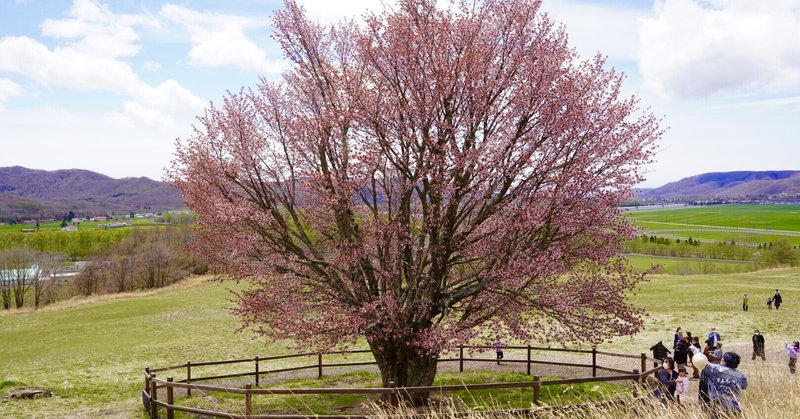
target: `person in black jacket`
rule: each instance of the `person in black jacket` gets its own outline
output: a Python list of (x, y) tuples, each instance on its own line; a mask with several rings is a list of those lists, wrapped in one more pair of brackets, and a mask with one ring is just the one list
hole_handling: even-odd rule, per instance
[(680, 370), (680, 368), (685, 368), (687, 364), (688, 360), (688, 352), (689, 354), (688, 343), (685, 339), (681, 338), (677, 343), (674, 354), (674, 361), (676, 365), (676, 370)]
[(781, 304), (782, 304), (782, 298), (780, 293), (778, 289), (776, 289), (772, 299), (775, 306), (776, 311), (777, 310), (779, 309)]
[(758, 355), (765, 361), (765, 341), (764, 336), (760, 334), (759, 330), (756, 329), (752, 337), (753, 348), (752, 359), (754, 361)]

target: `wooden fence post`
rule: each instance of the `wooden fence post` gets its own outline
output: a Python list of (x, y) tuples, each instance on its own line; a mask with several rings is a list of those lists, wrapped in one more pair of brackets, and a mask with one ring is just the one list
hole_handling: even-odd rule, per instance
[(255, 385), (258, 387), (260, 384), (260, 379), (259, 374), (260, 376), (259, 362), (259, 358), (257, 355), (255, 358)]
[(393, 407), (397, 407), (399, 403), (398, 396), (395, 389), (396, 389), (396, 385), (395, 381), (389, 381), (388, 384), (388, 388), (392, 390), (391, 391), (388, 396), (388, 402), (389, 406)]
[(245, 387), (246, 392), (245, 393), (245, 415), (247, 416), (252, 415), (252, 395), (251, 391), (252, 385), (248, 383)]
[(463, 365), (464, 361), (463, 350), (463, 345), (459, 345), (459, 372), (462, 372), (462, 374), (464, 370)]
[(592, 346), (592, 377), (596, 377), (597, 375), (597, 351), (596, 346)]
[(323, 363), (322, 357), (322, 353), (319, 353), (318, 356), (318, 378), (322, 379), (323, 374), (322, 370), (323, 366), (322, 361)]
[[(186, 383), (189, 384), (191, 383), (191, 361), (187, 361), (186, 364), (187, 373), (186, 374)], [(191, 387), (187, 387), (187, 397), (191, 397)]]
[(157, 402), (156, 404), (157, 398), (157, 385), (154, 379), (156, 378), (156, 374), (154, 372), (151, 376), (150, 387), (150, 396), (151, 400), (150, 405), (151, 411), (149, 416), (153, 419), (157, 419), (158, 417)]
[(167, 419), (174, 419), (174, 412), (172, 406), (174, 402), (173, 391), (172, 382), (173, 384), (173, 377), (167, 378), (166, 392), (167, 412)]
[(643, 373), (647, 370), (646, 363), (647, 357), (645, 353), (641, 353), (641, 373)]
[(531, 347), (529, 343), (527, 346), (527, 375), (531, 376)]
[(540, 405), (541, 390), (540, 383), (540, 377), (535, 375), (533, 377), (533, 401), (534, 405)]
[(634, 386), (633, 395), (634, 398), (638, 397), (638, 391), (640, 387), (641, 389), (642, 383), (642, 375), (640, 374), (638, 369), (633, 369), (633, 373), (637, 375), (637, 378), (636, 382)]
[(144, 390), (148, 392), (150, 391), (149, 376), (150, 378), (150, 368), (148, 367), (145, 368), (145, 373)]

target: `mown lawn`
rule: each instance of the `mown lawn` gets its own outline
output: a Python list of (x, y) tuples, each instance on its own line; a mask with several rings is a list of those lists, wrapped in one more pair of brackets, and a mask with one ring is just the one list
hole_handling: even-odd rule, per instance
[[(140, 390), (143, 382), (142, 369), (148, 366), (163, 366), (211, 360), (248, 358), (288, 352), (280, 342), (265, 344), (246, 333), (235, 333), (239, 321), (228, 314), (230, 294), (225, 288), (233, 284), (208, 283), (193, 279), (159, 292), (90, 301), (85, 303), (65, 302), (35, 313), (0, 313), (0, 388), (23, 385), (48, 387), (57, 395), (53, 398), (0, 403), (0, 417), (142, 417)], [(748, 350), (751, 332), (758, 327), (767, 338), (768, 352), (780, 350), (782, 342), (798, 337), (797, 325), (800, 303), (800, 269), (780, 269), (738, 274), (679, 276), (655, 275), (629, 298), (632, 303), (646, 308), (649, 313), (644, 330), (634, 337), (616, 338), (600, 349), (639, 354), (661, 339), (671, 344), (672, 335), (677, 325), (703, 336), (713, 324), (717, 326), (728, 349)], [(780, 288), (785, 304), (780, 311), (768, 311), (763, 303), (775, 288)], [(744, 313), (740, 309), (741, 296), (745, 291), (751, 295), (751, 311)]]

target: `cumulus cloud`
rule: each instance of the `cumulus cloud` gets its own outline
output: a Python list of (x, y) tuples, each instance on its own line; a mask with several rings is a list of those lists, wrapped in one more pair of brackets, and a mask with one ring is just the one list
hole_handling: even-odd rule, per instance
[(284, 67), (283, 61), (269, 59), (265, 51), (247, 36), (245, 32), (250, 29), (260, 29), (261, 36), (267, 37), (268, 32), (265, 19), (229, 15), (198, 11), (182, 6), (167, 4), (161, 8), (161, 15), (184, 28), (189, 33), (189, 40), (192, 45), (188, 53), (189, 61), (197, 66), (211, 67), (232, 66), (248, 70), (260, 71), (269, 74), (278, 74)]
[(67, 19), (46, 19), (40, 26), (44, 36), (56, 39), (74, 40), (70, 45), (70, 49), (89, 56), (118, 57), (129, 57), (137, 55), (140, 49), (139, 36), (133, 28), (137, 26), (158, 27), (159, 23), (155, 18), (145, 15), (113, 14), (106, 5), (98, 4), (90, 0), (75, 0)]
[(6, 99), (12, 96), (18, 96), (23, 94), (24, 90), (20, 85), (8, 79), (0, 78), (0, 111), (4, 110), (4, 103)]
[[(134, 120), (142, 120), (151, 123), (168, 123), (172, 112), (195, 112), (202, 108), (203, 100), (172, 80), (168, 80), (157, 86), (153, 86), (142, 80), (134, 71), (130, 62), (123, 59), (138, 55), (140, 48), (139, 37), (136, 31), (137, 26), (158, 27), (159, 23), (149, 15), (129, 15), (112, 13), (107, 6), (88, 0), (75, 0), (66, 19), (47, 19), (40, 25), (43, 36), (55, 39), (61, 44), (52, 48), (37, 40), (26, 36), (8, 36), (0, 38), (0, 71), (19, 74), (40, 85), (62, 87), (79, 90), (101, 90), (113, 92), (131, 98), (124, 105), (122, 115), (126, 114)], [(175, 94), (168, 101), (163, 97), (170, 94)], [(142, 115), (152, 115), (144, 119)], [(159, 114), (159, 119), (151, 116)]]
[(800, 84), (800, 7), (797, 0), (771, 0), (768, 6), (762, 3), (745, 0), (657, 0), (654, 6), (654, 16), (642, 21), (640, 29), (640, 71), (648, 88), (665, 97), (701, 98), (716, 94), (770, 95), (784, 89), (797, 89)]

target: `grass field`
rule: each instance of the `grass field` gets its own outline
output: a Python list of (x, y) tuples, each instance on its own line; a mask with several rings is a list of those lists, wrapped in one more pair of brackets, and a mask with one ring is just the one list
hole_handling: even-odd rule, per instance
[(654, 235), (661, 237), (686, 239), (690, 237), (706, 241), (732, 241), (745, 244), (762, 244), (784, 239), (795, 245), (800, 245), (800, 205), (753, 205), (726, 205), (700, 206), (654, 210), (628, 211), (624, 213), (642, 230), (641, 234)]
[(701, 226), (708, 226), (742, 228), (750, 228), (768, 230), (779, 230), (800, 232), (800, 205), (770, 205), (748, 204), (746, 205), (726, 205), (696, 206), (672, 209), (659, 210), (631, 211), (627, 212), (628, 216), (638, 221), (645, 221), (678, 224), (685, 224)]
[[(35, 224), (6, 224), (4, 225), (0, 225), (0, 234), (11, 232), (18, 232), (22, 229), (35, 229)], [(100, 221), (96, 222), (92, 221), (87, 221), (79, 223), (80, 230), (91, 230), (102, 229), (101, 225), (110, 223), (114, 221)], [(133, 226), (141, 227), (142, 226), (152, 226), (163, 225), (154, 222), (152, 219), (142, 218), (131, 218), (130, 221)], [(42, 231), (59, 231), (62, 229), (60, 220), (55, 222), (45, 223), (40, 223), (39, 230)]]
[(645, 271), (653, 266), (657, 266), (655, 273), (675, 275), (712, 274), (725, 274), (751, 272), (757, 270), (757, 265), (748, 261), (726, 261), (689, 258), (665, 257), (637, 255), (627, 255), (626, 258), (638, 271)]
[[(287, 352), (279, 341), (268, 344), (252, 339), (249, 333), (235, 334), (238, 321), (227, 313), (229, 295), (225, 288), (231, 284), (207, 283), (195, 278), (169, 288), (147, 294), (104, 297), (95, 300), (64, 302), (37, 312), (0, 314), (0, 388), (23, 385), (48, 387), (57, 395), (53, 398), (0, 403), (0, 417), (142, 417), (140, 393), (143, 367), (182, 364), (188, 360), (199, 361), (246, 358)], [(670, 344), (676, 326), (703, 335), (713, 325), (717, 326), (728, 349), (737, 349), (747, 354), (752, 329), (759, 328), (766, 337), (770, 360), (779, 369), (785, 369), (780, 343), (797, 338), (796, 320), (800, 311), (800, 269), (781, 269), (728, 275), (671, 276), (655, 275), (629, 298), (632, 303), (646, 308), (649, 313), (644, 330), (636, 336), (615, 339), (601, 348), (635, 354), (648, 351), (649, 346), (660, 340)], [(767, 311), (763, 302), (776, 288), (781, 290), (786, 305), (779, 311)], [(740, 310), (740, 298), (743, 291), (751, 294), (751, 309), (746, 314)]]

